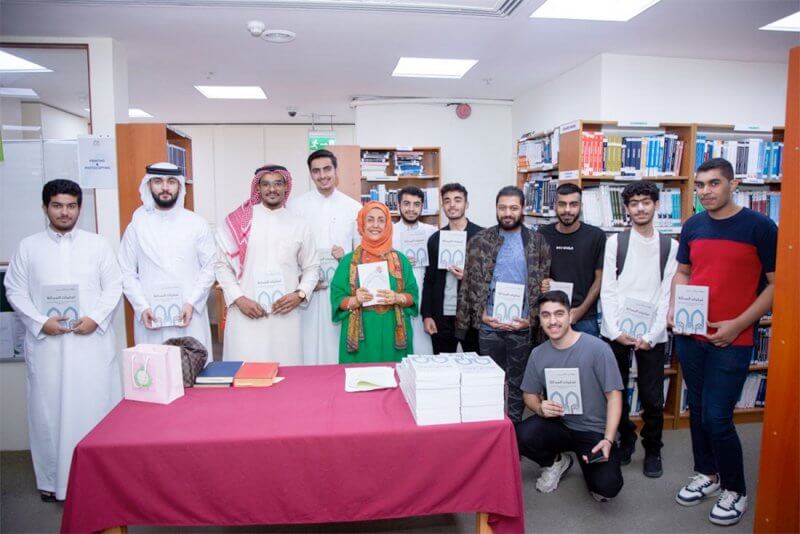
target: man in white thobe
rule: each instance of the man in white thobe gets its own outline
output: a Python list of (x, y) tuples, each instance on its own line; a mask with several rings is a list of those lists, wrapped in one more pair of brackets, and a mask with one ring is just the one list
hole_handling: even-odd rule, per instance
[(309, 224), (318, 248), (320, 260), (320, 280), (307, 307), (301, 307), (302, 340), (303, 362), (308, 365), (337, 363), (341, 323), (333, 323), (330, 303), (329, 286), (339, 260), (353, 249), (353, 245), (358, 239), (355, 221), (361, 207), (360, 203), (336, 189), (337, 179), (337, 160), (332, 152), (322, 149), (309, 155), (307, 162), (315, 188), (289, 203), (289, 209), (300, 216)]
[[(122, 286), (121, 274), (112, 250), (101, 236), (74, 228), (80, 214), (82, 195), (79, 185), (69, 180), (54, 180), (45, 184), (43, 191), (43, 208), (49, 222), (46, 230), (23, 239), (9, 265), (4, 282), (8, 300), (21, 317), (26, 330), (25, 339), (29, 436), (37, 487), (44, 501), (65, 500), (70, 466), (74, 447), (122, 398), (119, 366), (112, 323), (115, 310), (120, 301)], [(72, 301), (68, 308), (54, 306), (58, 301), (57, 296)]]
[[(184, 208), (185, 180), (177, 166), (169, 163), (158, 163), (148, 167), (140, 186), (140, 194), (143, 205), (137, 209), (123, 236), (118, 256), (123, 278), (124, 292), (134, 311), (134, 338), (136, 343), (161, 344), (169, 338), (192, 336), (208, 349), (209, 361), (213, 359), (207, 304), (209, 291), (215, 280), (214, 267), (216, 248), (213, 236), (206, 221), (199, 215)], [(173, 321), (177, 314), (179, 321)]]
[[(414, 274), (419, 290), (420, 298), (423, 292), (423, 286), (426, 267), (430, 260), (427, 256), (427, 242), (431, 235), (437, 231), (437, 227), (419, 221), (424, 202), (424, 193), (420, 188), (413, 186), (408, 186), (401, 189), (398, 196), (400, 219), (394, 224), (393, 239), (393, 248), (406, 255), (413, 267)], [(430, 336), (425, 330), (421, 314), (411, 318), (413, 334), (413, 354), (434, 354)]]
[(217, 241), (220, 250), (216, 264), (216, 276), (222, 287), (227, 308), (223, 355), (223, 360), (274, 361), (286, 365), (300, 365), (303, 361), (302, 356), (299, 305), (307, 301), (319, 279), (319, 261), (316, 246), (308, 224), (301, 218), (285, 209), (285, 202), (291, 190), (291, 175), (283, 166), (269, 165), (257, 170), (252, 182), (250, 198), (228, 216), (217, 232)]

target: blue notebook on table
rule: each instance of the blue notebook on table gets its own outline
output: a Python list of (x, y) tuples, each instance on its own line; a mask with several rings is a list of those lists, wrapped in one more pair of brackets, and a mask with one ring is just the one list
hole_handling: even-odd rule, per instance
[(208, 364), (198, 375), (195, 381), (195, 386), (230, 386), (237, 372), (244, 362), (240, 361), (215, 361)]

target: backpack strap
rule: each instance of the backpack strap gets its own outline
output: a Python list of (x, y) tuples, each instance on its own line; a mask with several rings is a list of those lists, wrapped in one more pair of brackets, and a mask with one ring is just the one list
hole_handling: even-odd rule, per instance
[[(630, 238), (630, 229), (619, 233), (618, 236), (616, 262), (616, 276), (619, 277), (624, 267), (625, 260), (629, 246)], [(659, 238), (660, 275), (662, 281), (663, 280), (668, 259), (671, 248), (671, 238), (667, 235), (657, 231)]]
[(659, 232), (660, 258), (660, 270), (661, 280), (664, 281), (665, 270), (667, 263), (671, 247), (672, 240), (669, 235)]

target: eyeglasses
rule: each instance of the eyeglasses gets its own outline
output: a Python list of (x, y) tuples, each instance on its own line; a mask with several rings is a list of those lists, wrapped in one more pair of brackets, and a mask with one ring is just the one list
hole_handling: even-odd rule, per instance
[(259, 181), (259, 187), (266, 189), (280, 189), (285, 187), (287, 183), (283, 180), (279, 180), (281, 181), (276, 181), (272, 182), (268, 181)]

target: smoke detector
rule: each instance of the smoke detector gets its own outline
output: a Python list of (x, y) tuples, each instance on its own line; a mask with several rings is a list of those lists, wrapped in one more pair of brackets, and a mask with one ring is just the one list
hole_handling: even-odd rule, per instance
[(267, 42), (280, 44), (284, 43), (288, 43), (296, 39), (296, 33), (288, 30), (276, 29), (267, 29), (262, 33), (261, 38)]

